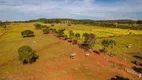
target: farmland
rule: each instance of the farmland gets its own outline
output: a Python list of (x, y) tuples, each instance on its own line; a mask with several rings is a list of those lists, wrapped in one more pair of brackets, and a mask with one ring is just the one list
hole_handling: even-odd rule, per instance
[[(78, 33), (82, 34), (86, 32), (87, 33), (92, 33), (96, 35), (96, 37), (100, 38), (101, 37), (110, 37), (117, 36), (126, 35), (130, 35), (129, 33), (131, 32), (132, 34), (131, 35), (142, 35), (142, 31), (140, 30), (134, 30), (126, 29), (112, 28), (101, 27), (95, 26), (91, 26), (79, 25), (75, 25), (69, 26), (62, 24), (57, 24), (57, 26), (56, 24), (54, 28), (61, 29), (61, 28), (65, 28), (67, 31), (66, 30), (65, 34), (68, 34), (68, 31), (72, 30), (73, 31), (76, 33)], [(50, 24), (46, 24), (49, 25), (50, 27)]]
[(4, 29), (0, 27), (0, 32), (1, 34), (4, 30)]
[[(44, 80), (48, 79), (53, 80), (67, 80), (65, 79), (74, 80), (106, 80), (111, 79), (111, 78), (116, 76), (116, 75), (125, 77), (129, 78), (133, 80), (139, 79), (139, 78), (133, 75), (129, 74), (125, 72), (124, 71), (122, 66), (118, 64), (114, 67), (114, 64), (109, 63), (104, 61), (104, 55), (97, 55), (95, 54), (88, 57), (83, 56), (86, 54), (86, 53), (75, 45), (73, 45), (65, 41), (59, 39), (55, 36), (48, 34), (44, 34), (43, 35), (42, 30), (37, 30), (32, 26), (36, 23), (15, 23), (8, 25), (12, 28), (5, 33), (1, 38), (0, 36), (0, 79), (13, 80), (13, 79), (20, 80)], [(138, 60), (132, 57), (136, 55), (138, 56), (142, 56), (142, 31), (140, 30), (119, 29), (117, 28), (110, 28), (94, 26), (80, 25), (74, 25), (68, 26), (65, 24), (56, 24), (51, 28), (61, 29), (65, 28), (65, 34), (69, 36), (68, 31), (72, 30), (73, 32), (82, 34), (86, 32), (87, 33), (91, 33), (95, 34), (97, 38), (96, 41), (94, 48), (98, 50), (102, 48), (101, 41), (104, 39), (113, 39), (117, 41), (117, 45), (112, 49), (109, 49), (109, 52), (112, 51), (116, 58), (120, 59), (120, 60), (124, 61), (124, 58), (127, 58), (127, 64), (131, 66), (135, 65), (131, 63), (132, 60)], [(36, 62), (32, 64), (30, 64), (22, 65), (18, 59), (18, 53), (17, 49), (24, 45), (28, 45), (32, 47), (36, 52), (39, 56), (39, 58)], [(34, 31), (35, 37), (29, 38), (23, 38), (21, 35), (21, 31), (26, 30), (30, 30)], [(77, 57), (74, 59), (70, 59), (69, 57), (71, 53), (77, 53)], [(127, 44), (132, 44), (132, 48), (126, 48)], [(82, 35), (80, 39), (79, 38), (80, 43), (84, 41)], [(49, 26), (52, 24), (43, 24)], [(0, 32), (3, 32), (3, 29), (0, 29)], [(36, 40), (36, 43), (32, 42)], [(133, 34), (128, 34), (131, 32)]]
[[(95, 48), (99, 50), (102, 48), (101, 41), (104, 39), (113, 39), (117, 41), (117, 45), (113, 50), (112, 48), (112, 52), (115, 54), (113, 55), (117, 55), (117, 57), (121, 57), (126, 54), (127, 53), (134, 53), (132, 52), (136, 53), (138, 52), (139, 54), (139, 51), (142, 56), (141, 50), (142, 52), (142, 45), (141, 47), (142, 43), (140, 42), (142, 39), (142, 31), (140, 30), (132, 30), (126, 29), (110, 28), (103, 27), (93, 26), (77, 25), (68, 26), (66, 25), (61, 24), (61, 25), (58, 24), (56, 25), (52, 28), (61, 29), (63, 28), (66, 29), (65, 34), (67, 34), (69, 37), (69, 32), (67, 32), (71, 30), (75, 33), (80, 33), (82, 35), (84, 33), (92, 33), (96, 35), (97, 39), (96, 43), (94, 47)], [(125, 47), (129, 44), (132, 44), (133, 46), (133, 48), (132, 49), (128, 49)], [(83, 37), (81, 35), (80, 42), (84, 41), (83, 40)], [(133, 34), (128, 34), (131, 32)], [(49, 24), (46, 25), (50, 26)], [(125, 56), (128, 57), (128, 55)], [(125, 54), (123, 54), (124, 52)]]

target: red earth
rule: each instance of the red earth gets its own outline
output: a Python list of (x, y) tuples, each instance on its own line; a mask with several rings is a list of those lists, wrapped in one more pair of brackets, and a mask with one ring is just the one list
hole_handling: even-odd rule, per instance
[[(135, 76), (124, 71), (125, 68), (131, 68), (131, 67), (126, 60), (122, 60), (115, 57), (111, 57), (106, 54), (102, 53), (100, 53), (100, 55), (92, 53), (87, 57), (85, 57), (85, 54), (90, 52), (85, 52), (85, 51), (78, 47), (78, 45), (73, 45), (70, 43), (64, 40), (60, 39), (60, 44), (63, 44), (69, 46), (73, 46), (73, 47), (77, 52), (77, 57), (76, 55), (75, 59), (70, 59), (68, 54), (65, 53), (64, 56), (65, 56), (68, 58), (62, 59), (62, 57), (61, 57), (57, 59), (51, 58), (51, 60), (45, 60), (45, 62), (50, 63), (51, 63), (52, 66), (48, 65), (44, 65), (46, 64), (42, 61), (38, 60), (37, 61), (35, 64), (39, 64), (38, 65), (39, 70), (34, 73), (30, 74), (31, 75), (15, 74), (11, 74), (7, 77), (11, 80), (108, 80), (111, 78), (117, 76), (115, 75), (126, 77), (130, 79), (131, 80), (140, 80), (139, 78)], [(50, 36), (57, 37), (52, 34), (48, 34), (48, 36)], [(25, 67), (31, 68), (30, 64)], [(52, 46), (56, 45), (57, 44), (53, 44)], [(3, 75), (3, 76), (7, 76), (7, 75)]]

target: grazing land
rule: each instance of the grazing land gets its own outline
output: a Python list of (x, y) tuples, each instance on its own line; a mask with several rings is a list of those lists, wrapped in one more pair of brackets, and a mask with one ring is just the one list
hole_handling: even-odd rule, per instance
[[(93, 48), (97, 50), (103, 49), (102, 48), (101, 41), (105, 39), (113, 39), (117, 41), (116, 45), (113, 49), (109, 48), (108, 51), (108, 55), (111, 51), (114, 56), (115, 57), (111, 57), (104, 53), (102, 53), (99, 55), (90, 53), (91, 55), (87, 57), (85, 57), (86, 52), (78, 47), (77, 45), (73, 45), (64, 40), (58, 38), (52, 34), (44, 34), (43, 35), (42, 30), (37, 30), (32, 26), (37, 23), (39, 22), (36, 22), (32, 23), (9, 23), (11, 24), (7, 25), (11, 27), (4, 35), (0, 37), (0, 80), (48, 80), (46, 79), (53, 80), (68, 80), (66, 79), (73, 80), (109, 80), (112, 78), (116, 76), (122, 76), (130, 79), (131, 80), (140, 80), (142, 79), (134, 75), (126, 72), (124, 70), (125, 67), (131, 68), (136, 65), (134, 65), (131, 61), (138, 61), (142, 63), (142, 60), (135, 57), (133, 56), (142, 56), (142, 30), (119, 29), (117, 28), (110, 28), (94, 26), (80, 25), (75, 25), (67, 26), (67, 24), (54, 24), (53, 28), (50, 24), (43, 24), (48, 26), (52, 28), (61, 29), (65, 29), (65, 33), (68, 37), (69, 35), (68, 31), (70, 31), (71, 30), (76, 33), (80, 33), (81, 35), (79, 42), (82, 43), (84, 38), (82, 36), (83, 33), (92, 33), (96, 35), (96, 42), (94, 47)], [(21, 63), (18, 58), (18, 53), (17, 49), (24, 45), (28, 45), (32, 47), (36, 52), (39, 56), (39, 58), (35, 63), (29, 64), (21, 64)], [(25, 30), (30, 30), (34, 31), (35, 37), (25, 38), (21, 37), (21, 32)], [(73, 54), (71, 53), (75, 53), (77, 54), (75, 59), (70, 59), (70, 54)], [(130, 43), (132, 46), (131, 48), (127, 48), (127, 47)], [(0, 33), (1, 33), (5, 30), (0, 28)], [(107, 62), (106, 58), (111, 60)], [(142, 69), (142, 66), (138, 67)]]

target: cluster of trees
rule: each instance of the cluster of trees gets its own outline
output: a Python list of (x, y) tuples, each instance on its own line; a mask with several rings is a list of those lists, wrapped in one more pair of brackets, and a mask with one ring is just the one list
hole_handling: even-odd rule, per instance
[(132, 20), (97, 20), (99, 21), (95, 20), (89, 20), (85, 19), (83, 20), (69, 19), (50, 19), (42, 18), (34, 21), (39, 21), (45, 23), (60, 23), (75, 24), (79, 24), (90, 25), (97, 26), (110, 27), (114, 27), (126, 29), (131, 29), (142, 30), (142, 20), (136, 20), (138, 21)]
[(43, 32), (43, 34), (48, 34), (50, 31), (49, 27), (47, 27), (42, 30)]
[[(107, 52), (109, 47), (112, 49), (115, 45), (116, 47), (116, 41), (111, 39), (104, 39), (106, 40), (102, 40), (101, 45), (102, 43), (103, 49), (100, 51)], [(110, 52), (110, 55), (112, 55), (112, 52)]]
[(0, 27), (4, 28), (5, 29), (6, 29), (8, 24), (5, 22), (0, 22)]
[(90, 33), (91, 34), (85, 33), (83, 35), (84, 39), (84, 43), (82, 44), (85, 44), (89, 49), (93, 48), (94, 44), (95, 44), (96, 38), (94, 34)]
[(58, 30), (54, 28), (47, 27), (42, 30), (44, 34), (46, 34), (50, 33), (55, 34), (59, 37), (65, 37), (64, 33), (65, 29), (60, 29)]
[[(82, 37), (84, 37), (84, 40), (82, 44), (85, 48), (92, 49), (95, 43), (96, 39), (95, 35), (91, 33), (83, 33)], [(77, 43), (77, 40), (81, 37), (80, 33), (74, 33), (73, 31), (69, 31), (69, 38), (74, 39), (73, 43)]]
[[(69, 35), (70, 36), (65, 35), (64, 33), (65, 29), (61, 29), (57, 30), (53, 28), (49, 29), (51, 28), (48, 28), (48, 32), (51, 32), (57, 34), (58, 37), (64, 37), (65, 40), (67, 40), (68, 38), (69, 42), (72, 42), (72, 44), (77, 44), (78, 43), (78, 39), (82, 36), (81, 35), (80, 33), (75, 33), (72, 31), (68, 31)], [(86, 49), (92, 49), (94, 47), (96, 40), (96, 36), (94, 34), (90, 33), (83, 33), (82, 38), (83, 36), (84, 40), (82, 44)], [(112, 48), (116, 45), (116, 41), (111, 39), (106, 39), (102, 41), (102, 43), (103, 49), (100, 51), (107, 52), (109, 47)]]
[[(61, 23), (66, 24), (68, 24), (69, 27), (71, 24), (79, 24), (90, 25), (97, 26), (110, 27), (114, 27), (126, 29), (129, 29), (142, 30), (142, 20), (126, 20), (128, 19), (124, 20), (92, 20), (86, 19), (82, 20), (72, 19), (66, 19), (68, 18), (64, 19), (63, 18), (59, 19), (51, 19), (41, 18), (36, 20), (22, 21), (15, 21), (9, 22), (11, 21), (1, 22), (0, 23), (1, 26), (1, 23), (7, 23), (5, 24), (14, 23), (21, 23), (36, 22), (40, 22), (53, 24), (54, 23), (58, 23), (56, 24), (60, 23), (63, 24)], [(39, 28), (42, 26), (38, 27)]]
[(81, 36), (80, 33), (74, 33), (73, 31), (69, 31), (69, 36), (70, 38), (74, 38), (78, 40)]
[[(43, 33), (46, 34), (50, 33), (55, 34), (58, 36), (56, 37), (63, 38), (65, 39), (63, 40), (68, 40), (68, 41), (73, 43), (71, 44), (77, 44), (78, 43), (78, 39), (80, 39), (81, 35), (80, 33), (75, 33), (72, 31), (68, 31), (69, 35), (70, 36), (68, 36), (64, 34), (65, 30), (66, 29), (59, 29), (59, 30), (52, 28), (48, 27), (44, 29), (43, 28)], [(85, 33), (83, 34), (84, 40), (83, 44), (86, 45), (87, 48), (92, 48), (94, 46), (96, 38), (95, 35), (90, 33), (91, 34)]]
[(22, 37), (34, 37), (34, 32), (30, 30), (25, 30), (21, 32)]

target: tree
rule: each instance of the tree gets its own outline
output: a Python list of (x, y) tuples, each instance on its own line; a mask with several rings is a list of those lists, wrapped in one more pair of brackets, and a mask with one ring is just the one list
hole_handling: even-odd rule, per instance
[(35, 54), (35, 50), (34, 52), (31, 47), (27, 45), (25, 45), (23, 46), (18, 49), (19, 59), (23, 64), (28, 63), (30, 63), (35, 62), (38, 57), (38, 56), (39, 55)]
[(26, 31), (22, 31), (21, 34), (23, 37), (34, 37), (34, 32), (30, 30), (24, 30)]
[(116, 45), (116, 41), (111, 39), (112, 40), (106, 39), (108, 40), (103, 40), (101, 43), (103, 47), (102, 51), (107, 52), (107, 48), (110, 46), (112, 48)]
[(57, 32), (59, 37), (63, 37), (64, 35), (64, 33), (65, 29), (59, 29), (58, 32)]
[(83, 36), (84, 37), (88, 36), (88, 33), (83, 33), (82, 37)]
[(0, 27), (3, 27), (5, 30), (7, 28), (7, 24), (5, 22), (1, 22), (0, 20)]
[(44, 27), (40, 24), (34, 24), (35, 28), (38, 29), (42, 29)]
[(90, 33), (91, 34), (87, 34), (85, 37), (84, 44), (85, 44), (89, 47), (87, 48), (92, 48), (94, 46), (95, 42), (96, 39), (94, 34)]
[(73, 31), (69, 31), (69, 34), (70, 38), (74, 38), (74, 32)]
[(76, 33), (75, 36), (77, 39), (80, 37), (80, 33)]
[(45, 28), (44, 30), (43, 28), (43, 33), (46, 34), (47, 34), (51, 31), (50, 30), (49, 28)]
[(52, 33), (56, 33), (55, 34), (59, 32), (55, 29), (54, 28), (50, 28), (50, 32)]

